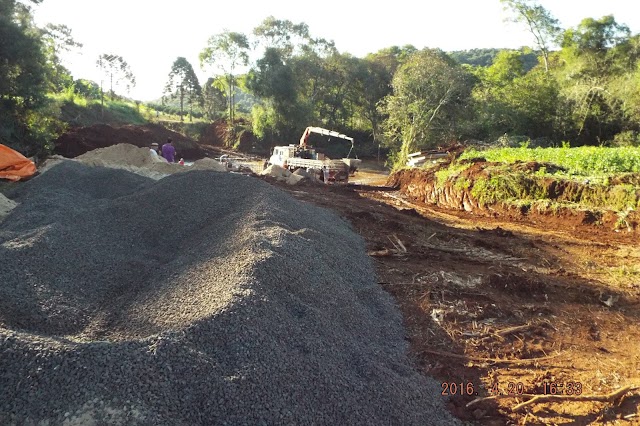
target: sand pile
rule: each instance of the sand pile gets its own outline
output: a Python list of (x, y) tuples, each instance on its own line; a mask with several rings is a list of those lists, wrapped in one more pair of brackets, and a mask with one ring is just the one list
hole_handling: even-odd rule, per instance
[(273, 164), (264, 169), (260, 174), (260, 175), (274, 178), (278, 181), (285, 182), (290, 185), (296, 185), (302, 182), (307, 181), (316, 181), (316, 179), (312, 178), (311, 174), (307, 173), (301, 169), (296, 170), (296, 172), (290, 172), (289, 170), (277, 165)]
[(0, 424), (180, 424), (456, 424), (444, 407), (438, 384), (419, 375), (408, 363), (400, 314), (389, 295), (378, 286), (362, 240), (337, 214), (298, 201), (262, 181), (243, 175), (202, 171), (175, 174), (157, 182), (131, 173), (66, 161), (5, 194), (20, 203), (0, 226)]
[(119, 144), (108, 147), (97, 149), (88, 152), (76, 158), (76, 160), (84, 164), (94, 166), (100, 166), (119, 169), (128, 171), (157, 180), (172, 174), (182, 172), (193, 170), (205, 170), (228, 171), (223, 165), (212, 159), (201, 159), (196, 161), (193, 166), (182, 166), (176, 163), (169, 164), (163, 158), (151, 155), (149, 148), (141, 148), (128, 144)]
[(259, 174), (263, 176), (268, 176), (276, 178), (278, 180), (286, 180), (292, 174), (289, 170), (277, 165), (274, 164), (270, 165)]

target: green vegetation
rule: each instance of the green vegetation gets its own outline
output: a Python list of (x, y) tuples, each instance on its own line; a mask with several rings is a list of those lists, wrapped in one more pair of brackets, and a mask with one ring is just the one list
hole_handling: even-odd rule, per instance
[[(469, 65), (479, 67), (488, 67), (492, 65), (495, 59), (504, 49), (492, 48), (486, 48), (484, 49), (474, 49), (448, 52), (449, 55), (457, 62), (462, 65)], [(536, 53), (532, 52), (531, 49), (526, 48), (522, 50), (523, 55), (519, 58), (522, 61), (523, 69), (527, 72), (534, 68), (538, 63), (538, 59)]]
[[(455, 180), (461, 173), (469, 168), (473, 163), (455, 163), (457, 164), (452, 164), (448, 167), (443, 169), (438, 170), (435, 174), (436, 178), (436, 182), (439, 187), (443, 186), (447, 180)], [(464, 186), (464, 184), (461, 185)]]
[(583, 147), (572, 148), (567, 147), (557, 148), (530, 148), (526, 147), (514, 148), (498, 148), (479, 151), (475, 149), (468, 149), (461, 155), (460, 159), (484, 158), (488, 161), (509, 164), (519, 161), (524, 162), (532, 161), (552, 164), (567, 170), (556, 174), (568, 176), (575, 175), (587, 177), (596, 177), (621, 173), (640, 173), (640, 148), (628, 147), (609, 148), (603, 147)]
[[(578, 150), (551, 154), (553, 163), (563, 153), (568, 157), (559, 164), (571, 176), (607, 175), (622, 170), (637, 170), (637, 152), (632, 149), (640, 145), (640, 38), (611, 16), (584, 18), (575, 28), (561, 28), (551, 12), (532, 0), (499, 0), (512, 20), (531, 32), (531, 46), (519, 50), (485, 49), (447, 53), (436, 49), (418, 49), (411, 45), (386, 47), (360, 58), (338, 50), (333, 42), (313, 35), (306, 24), (268, 17), (255, 27), (252, 36), (227, 30), (211, 36), (200, 52), (200, 64), (212, 73), (202, 88), (185, 57), (176, 59), (165, 91), (169, 98), (147, 106), (128, 104), (116, 92), (135, 84), (135, 78), (125, 60), (117, 54), (104, 54), (96, 58), (109, 99), (104, 99), (103, 88), (92, 82), (74, 78), (60, 63), (60, 52), (81, 47), (71, 36), (71, 30), (62, 25), (34, 26), (29, 6), (42, 0), (0, 0), (0, 111), (0, 141), (29, 154), (47, 151), (65, 123), (84, 124), (102, 121), (183, 120), (188, 108), (189, 121), (228, 119), (232, 144), (242, 130), (254, 133), (242, 137), (263, 152), (275, 145), (296, 142), (307, 125), (321, 126), (356, 136), (356, 154), (386, 152), (396, 168), (405, 164), (408, 153), (472, 139), (487, 141), (498, 145), (505, 141), (532, 140), (532, 146), (552, 146), (559, 141), (568, 141), (574, 146), (603, 146), (628, 147), (628, 151), (612, 151), (579, 159), (571, 158)], [(105, 110), (96, 115), (96, 99), (105, 101)], [(239, 76), (238, 69), (247, 64), (250, 70)], [(537, 178), (549, 175), (549, 170), (537, 171)]]
[(198, 79), (192, 66), (184, 57), (178, 57), (174, 62), (171, 70), (169, 74), (169, 78), (164, 91), (165, 95), (173, 99), (179, 100), (180, 110), (180, 121), (184, 121), (184, 102), (188, 104), (190, 113), (189, 115), (190, 121), (193, 121), (193, 108), (194, 104), (203, 104), (202, 89), (199, 83)]
[(527, 200), (531, 201), (536, 200), (547, 199), (549, 195), (547, 185), (541, 180), (522, 172), (516, 173), (512, 173), (507, 169), (501, 169), (496, 173), (488, 176), (483, 176), (476, 179), (472, 182), (471, 195), (482, 205), (488, 205), (500, 202), (511, 202)]
[(105, 99), (103, 106), (100, 100), (94, 99), (89, 99), (76, 94), (61, 93), (61, 94), (49, 94), (50, 105), (58, 112), (60, 120), (73, 126), (89, 126), (94, 124), (108, 122), (114, 124), (143, 124), (149, 121), (154, 115), (154, 112), (143, 104), (122, 100), (117, 100)]
[[(473, 149), (466, 150), (457, 161), (436, 172), (437, 185), (441, 187), (446, 182), (459, 190), (469, 190), (472, 197), (481, 205), (504, 203), (523, 208), (535, 208), (540, 211), (556, 211), (561, 207), (569, 206), (582, 208), (607, 209), (619, 212), (622, 226), (628, 212), (640, 208), (640, 181), (636, 177), (640, 171), (640, 148), (565, 147), (561, 148), (497, 148), (480, 151)], [(465, 172), (472, 164), (471, 159), (483, 158), (495, 164), (486, 166), (471, 177)], [(541, 167), (540, 162), (547, 165)]]

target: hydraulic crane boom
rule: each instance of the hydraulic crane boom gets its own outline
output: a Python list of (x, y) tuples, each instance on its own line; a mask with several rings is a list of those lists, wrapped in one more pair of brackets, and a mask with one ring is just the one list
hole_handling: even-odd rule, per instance
[(307, 143), (310, 133), (316, 133), (333, 137), (335, 137), (351, 141), (353, 147), (354, 138), (350, 137), (335, 131), (333, 131), (318, 127), (307, 127), (303, 133), (302, 137), (300, 139), (300, 147), (306, 147)]

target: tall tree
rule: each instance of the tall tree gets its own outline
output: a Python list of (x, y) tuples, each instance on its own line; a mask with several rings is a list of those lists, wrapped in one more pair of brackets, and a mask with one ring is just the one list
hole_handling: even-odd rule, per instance
[(191, 64), (183, 57), (178, 57), (173, 64), (164, 91), (164, 93), (174, 99), (178, 98), (180, 102), (180, 120), (184, 121), (183, 117), (184, 113), (184, 101), (187, 100), (190, 110), (190, 122), (193, 118), (193, 103), (201, 103), (202, 95), (202, 90), (197, 77)]
[(264, 57), (258, 60), (255, 67), (248, 73), (246, 85), (249, 91), (261, 100), (259, 104), (254, 106), (252, 113), (254, 117), (254, 132), (261, 137), (273, 136), (283, 140), (293, 140), (294, 132), (299, 124), (295, 122), (301, 118), (299, 113), (302, 109), (298, 102), (298, 96), (295, 84), (295, 77), (291, 66), (284, 63), (282, 51), (276, 48), (266, 48)]
[(558, 20), (552, 16), (550, 12), (540, 5), (534, 0), (501, 0), (507, 10), (511, 11), (514, 15), (511, 19), (515, 22), (526, 24), (529, 31), (534, 37), (536, 46), (542, 54), (546, 72), (549, 72), (549, 62), (550, 48), (561, 31)]
[(48, 149), (53, 130), (53, 118), (45, 115), (43, 109), (46, 105), (47, 73), (45, 50), (41, 32), (34, 24), (30, 8), (26, 2), (22, 3), (11, 0), (0, 0), (0, 143), (13, 147), (29, 155)]
[(398, 70), (393, 79), (393, 94), (387, 97), (381, 108), (389, 117), (385, 123), (390, 145), (398, 151), (397, 159), (398, 163), (405, 163), (408, 154), (420, 148), (436, 146), (457, 136), (459, 123), (466, 113), (472, 86), (470, 76), (455, 61), (439, 50), (423, 49), (410, 57)]
[(301, 45), (306, 44), (312, 41), (307, 24), (303, 23), (296, 24), (288, 20), (280, 20), (270, 16), (263, 20), (261, 24), (252, 31), (257, 40), (257, 44), (262, 45), (265, 49), (277, 49), (280, 53), (281, 58), (285, 61), (293, 55), (299, 49)]
[[(116, 87), (121, 83), (124, 83), (127, 94), (129, 91), (131, 86), (135, 86), (136, 83), (135, 78), (129, 66), (122, 56), (111, 54), (101, 54), (96, 62), (96, 66), (100, 69), (104, 77), (109, 78), (110, 87), (110, 91), (109, 91), (111, 99), (114, 99), (115, 94), (114, 89), (114, 83)], [(102, 117), (104, 120), (104, 98), (103, 81), (101, 80), (100, 89), (101, 87), (101, 99)]]
[(203, 105), (205, 116), (211, 121), (217, 118), (218, 111), (222, 111), (223, 113), (226, 105), (226, 99), (224, 94), (225, 86), (218, 83), (224, 83), (224, 80), (220, 81), (210, 77), (204, 85), (203, 88)]
[(380, 143), (381, 130), (380, 128), (385, 116), (378, 107), (380, 101), (392, 93), (391, 83), (394, 73), (399, 63), (391, 58), (386, 52), (381, 54), (371, 54), (363, 59), (353, 59), (354, 63), (350, 71), (348, 90), (349, 98), (355, 109), (354, 113), (368, 123), (375, 143)]
[(476, 137), (494, 139), (505, 134), (526, 135), (532, 137), (552, 137), (554, 120), (558, 102), (558, 89), (555, 79), (550, 74), (538, 68), (525, 72), (525, 53), (518, 51), (504, 51), (499, 52), (491, 66), (471, 69), (479, 80), (473, 90), (477, 117), (476, 115), (474, 130)]
[(212, 65), (216, 64), (220, 70), (222, 70), (227, 77), (229, 90), (228, 96), (229, 114), (229, 119), (230, 123), (234, 123), (234, 115), (235, 71), (238, 66), (247, 66), (249, 59), (248, 52), (250, 48), (248, 39), (245, 34), (225, 30), (224, 32), (210, 37), (206, 46), (199, 55), (202, 69), (207, 65)]
[(637, 68), (639, 53), (627, 27), (617, 23), (613, 16), (605, 16), (599, 19), (586, 18), (575, 28), (568, 29), (563, 36), (563, 48), (559, 55), (562, 67), (557, 70), (558, 81), (561, 83), (562, 93), (571, 106), (572, 116), (578, 136), (586, 143), (598, 143), (613, 137), (623, 126), (624, 101), (617, 96), (614, 82), (624, 81), (624, 76), (634, 72)]
[(72, 84), (73, 80), (70, 72), (63, 66), (61, 56), (62, 53), (81, 48), (82, 44), (78, 42), (73, 38), (71, 29), (65, 25), (47, 24), (42, 31), (42, 37), (45, 43), (46, 49), (47, 63), (50, 68), (51, 82), (54, 90), (58, 91), (62, 90), (66, 86)]

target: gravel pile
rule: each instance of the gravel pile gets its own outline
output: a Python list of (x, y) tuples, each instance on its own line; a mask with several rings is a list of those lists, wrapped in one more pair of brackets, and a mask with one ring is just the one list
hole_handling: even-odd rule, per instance
[(16, 207), (16, 203), (13, 201), (5, 197), (4, 195), (0, 194), (0, 221), (6, 216), (8, 215), (10, 211), (14, 209)]
[(440, 385), (419, 375), (408, 363), (400, 315), (389, 296), (377, 284), (361, 238), (334, 213), (300, 202), (260, 180), (236, 174), (200, 171), (172, 175), (157, 182), (131, 173), (68, 161), (4, 194), (20, 203), (0, 225), (0, 424), (172, 424), (454, 424), (439, 396)]

